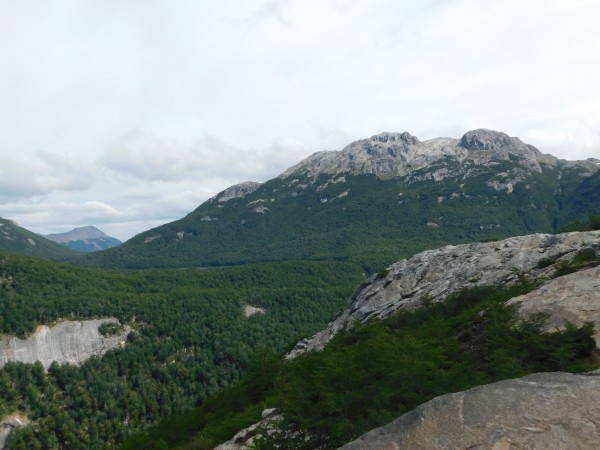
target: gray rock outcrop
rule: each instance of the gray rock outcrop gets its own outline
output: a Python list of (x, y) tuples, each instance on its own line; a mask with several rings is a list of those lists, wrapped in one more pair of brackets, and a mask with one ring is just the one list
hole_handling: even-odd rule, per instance
[[(593, 159), (571, 162), (541, 153), (537, 148), (524, 143), (518, 138), (509, 136), (501, 132), (483, 129), (468, 131), (461, 139), (448, 138), (444, 137), (421, 141), (408, 133), (390, 133), (386, 132), (353, 142), (340, 151), (326, 151), (318, 152), (284, 172), (280, 177), (285, 179), (303, 174), (315, 179), (319, 174), (373, 174), (380, 178), (388, 178), (407, 175), (415, 171), (432, 166), (431, 173), (423, 175), (438, 181), (447, 177), (467, 174), (473, 169), (469, 167), (469, 163), (485, 166), (496, 164), (500, 161), (515, 161), (518, 167), (510, 174), (506, 174), (508, 178), (519, 180), (522, 176), (522, 170), (542, 172), (542, 165), (556, 167), (579, 166), (584, 167), (592, 173), (599, 169), (600, 160)], [(457, 162), (455, 170), (437, 170), (435, 164), (446, 158)]]
[(46, 369), (54, 362), (61, 364), (67, 363), (72, 364), (80, 364), (91, 357), (104, 355), (109, 350), (125, 344), (127, 337), (131, 330), (127, 325), (118, 334), (110, 336), (104, 336), (98, 331), (101, 324), (110, 323), (118, 324), (118, 320), (114, 318), (106, 318), (83, 321), (67, 321), (59, 323), (50, 328), (44, 325), (38, 326), (34, 333), (26, 339), (20, 339), (16, 337), (4, 335), (0, 337), (0, 368), (10, 361), (29, 363), (41, 362)]
[(582, 252), (593, 252), (600, 256), (600, 231), (566, 233), (557, 235), (541, 234), (514, 237), (500, 241), (449, 246), (423, 252), (389, 266), (386, 276), (375, 275), (365, 281), (354, 295), (351, 306), (319, 333), (298, 343), (286, 357), (291, 359), (307, 351), (322, 349), (338, 331), (357, 322), (364, 322), (371, 318), (386, 318), (400, 309), (413, 309), (418, 307), (424, 298), (438, 301), (465, 288), (487, 285), (508, 285), (523, 276), (534, 280), (555, 272), (555, 265), (546, 265), (542, 262), (550, 260), (557, 264), (569, 261)]
[(257, 190), (261, 185), (261, 183), (249, 181), (246, 181), (232, 186), (226, 189), (215, 196), (210, 200), (217, 200), (218, 203), (224, 203), (232, 199), (237, 198), (242, 198), (247, 195)]
[(518, 316), (523, 317), (540, 312), (548, 315), (546, 331), (551, 331), (564, 328), (564, 323), (568, 321), (579, 326), (588, 321), (594, 321), (596, 330), (595, 338), (597, 346), (600, 346), (600, 266), (591, 268), (550, 280), (536, 290), (524, 295), (512, 299), (507, 303), (519, 305)]
[(30, 423), (29, 419), (21, 414), (16, 413), (4, 417), (0, 419), (0, 449), (4, 448), (8, 436), (14, 428), (26, 426)]
[(386, 425), (368, 432), (356, 440), (340, 448), (342, 450), (447, 449), (510, 450), (523, 449), (586, 450), (599, 447), (600, 436), (600, 370), (587, 374), (543, 373), (481, 386), (462, 392), (437, 397)]

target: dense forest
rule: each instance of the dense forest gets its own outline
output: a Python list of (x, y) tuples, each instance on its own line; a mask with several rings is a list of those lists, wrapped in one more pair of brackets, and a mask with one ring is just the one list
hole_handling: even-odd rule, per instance
[[(479, 384), (542, 370), (587, 370), (594, 330), (590, 324), (551, 334), (542, 332), (543, 318), (537, 316), (526, 322), (515, 322), (512, 309), (503, 306), (506, 299), (535, 287), (535, 283), (527, 280), (509, 290), (493, 287), (479, 288), (413, 312), (404, 312), (382, 322), (369, 322), (337, 336), (324, 352), (309, 354), (287, 363), (281, 359), (282, 354), (301, 338), (320, 330), (334, 314), (348, 306), (349, 296), (366, 274), (363, 266), (349, 261), (292, 261), (206, 269), (150, 269), (131, 271), (88, 269), (16, 255), (0, 254), (0, 332), (25, 338), (39, 324), (52, 324), (58, 321), (112, 316), (135, 329), (125, 346), (78, 366), (53, 364), (46, 373), (40, 364), (7, 363), (0, 371), (0, 417), (17, 412), (31, 419), (32, 425), (11, 432), (7, 449), (57, 449), (152, 448), (207, 449), (231, 437), (236, 431), (259, 420), (263, 408), (276, 406), (286, 415), (280, 433), (263, 434), (257, 441), (257, 448), (333, 448), (435, 396)], [(556, 277), (599, 262), (594, 254), (587, 254), (590, 258), (557, 266)], [(586, 223), (574, 223), (568, 227), (598, 228), (598, 217), (590, 217)], [(245, 304), (265, 309), (266, 313), (244, 316)]]
[[(591, 322), (579, 327), (569, 324), (563, 331), (548, 333), (543, 331), (546, 317), (537, 314), (522, 322), (515, 319), (515, 308), (506, 306), (506, 300), (532, 290), (537, 284), (523, 280), (510, 288), (478, 287), (455, 294), (443, 302), (427, 303), (417, 311), (402, 311), (383, 321), (373, 320), (338, 334), (323, 351), (306, 354), (290, 361), (271, 355), (263, 355), (253, 363), (239, 383), (209, 400), (191, 413), (168, 421), (129, 438), (124, 449), (132, 450), (137, 448), (209, 449), (229, 438), (242, 427), (258, 421), (263, 408), (277, 407), (284, 417), (275, 429), (258, 429), (254, 445), (257, 450), (291, 449), (298, 450), (333, 449), (441, 394), (460, 391), (474, 386), (542, 371), (584, 371), (595, 367), (589, 358), (595, 346), (593, 326)], [(559, 277), (565, 270), (555, 273)]]
[[(449, 159), (438, 161), (405, 177), (381, 179), (371, 174), (356, 175), (344, 174), (344, 183), (323, 174), (314, 179), (300, 174), (293, 180), (276, 178), (266, 182), (258, 189), (242, 198), (234, 198), (222, 203), (215, 198), (206, 202), (184, 218), (142, 233), (117, 248), (80, 257), (75, 262), (84, 266), (119, 268), (218, 266), (293, 259), (328, 260), (346, 260), (360, 264), (371, 274), (396, 261), (421, 251), (446, 245), (504, 238), (538, 232), (552, 233), (562, 226), (600, 212), (600, 171), (589, 177), (581, 167), (559, 169), (544, 165), (542, 172), (529, 172), (509, 190), (493, 188), (495, 182), (504, 183), (504, 177), (516, 168), (513, 161), (499, 161), (489, 167)], [(433, 182), (430, 172), (447, 171), (458, 175)]]
[[(345, 308), (350, 295), (364, 275), (357, 265), (341, 262), (291, 262), (216, 269), (150, 270), (120, 273), (86, 269), (3, 253), (0, 257), (0, 332), (24, 337), (40, 323), (50, 324), (59, 319), (79, 319), (113, 316), (135, 328), (124, 348), (111, 351), (102, 358), (92, 358), (80, 367), (53, 364), (46, 374), (40, 364), (7, 363), (0, 371), (0, 417), (17, 411), (27, 416), (35, 424), (10, 433), (7, 449), (60, 448), (78, 449), (111, 448), (133, 432), (174, 414), (181, 414), (237, 380), (256, 352), (266, 350), (280, 352), (300, 338), (319, 330), (335, 312)], [(246, 304), (265, 309), (267, 313), (244, 317), (243, 308)]]

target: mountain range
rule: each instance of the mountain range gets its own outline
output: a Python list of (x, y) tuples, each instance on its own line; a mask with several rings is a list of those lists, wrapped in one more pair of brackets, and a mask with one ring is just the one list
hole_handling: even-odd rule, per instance
[(45, 238), (79, 252), (90, 252), (117, 247), (123, 243), (119, 240), (109, 236), (93, 226), (76, 227), (70, 231), (62, 233), (49, 234), (44, 236)]
[(117, 248), (87, 255), (76, 262), (85, 266), (120, 268), (220, 266), (258, 262), (300, 259), (331, 259), (356, 261), (370, 271), (422, 250), (446, 244), (495, 239), (534, 232), (554, 232), (568, 224), (585, 219), (600, 210), (600, 160), (569, 161), (558, 159), (501, 132), (479, 129), (465, 133), (460, 139), (440, 138), (422, 141), (408, 133), (383, 133), (351, 143), (340, 151), (317, 152), (275, 178), (262, 183), (248, 182), (230, 187), (204, 203), (184, 218), (139, 234)]
[[(597, 369), (598, 278), (600, 259), (600, 231), (556, 233), (573, 228), (600, 229), (600, 160), (562, 161), (504, 133), (481, 129), (468, 132), (459, 139), (441, 138), (422, 141), (408, 133), (383, 133), (351, 143), (340, 151), (318, 152), (265, 183), (245, 182), (224, 190), (181, 219), (139, 234), (119, 247), (82, 254), (23, 229), (10, 220), (0, 220), (0, 251), (25, 254), (0, 257), (0, 330), (8, 357), (0, 372), (0, 447), (13, 448), (216, 448), (243, 448), (248, 437), (270, 448), (333, 449), (399, 416), (396, 424), (365, 435), (348, 448), (397, 448), (399, 442), (416, 442), (429, 449), (443, 423), (456, 423), (441, 447), (486, 445), (509, 449), (511, 442), (551, 443), (568, 435), (568, 443), (593, 442), (595, 434), (579, 438), (596, 403), (579, 393), (598, 384), (583, 376), (535, 376), (465, 391), (476, 386), (539, 372), (578, 371)], [(94, 320), (103, 322), (88, 344), (115, 338), (117, 345), (101, 357), (88, 359), (89, 352), (77, 359), (80, 368), (38, 346), (53, 332), (61, 335), (54, 348), (80, 348), (81, 330)], [(497, 433), (504, 424), (521, 423), (510, 406), (527, 401), (524, 420), (536, 415), (536, 422), (507, 434)], [(83, 243), (107, 236), (91, 226), (51, 238)], [(563, 427), (565, 414), (544, 400), (570, 401), (575, 388), (582, 401), (571, 402), (578, 416)], [(435, 430), (423, 440), (410, 427), (416, 417), (424, 428)], [(17, 349), (26, 348), (29, 356), (44, 352), (45, 362), (31, 364)], [(490, 407), (471, 408), (469, 400), (490, 397)], [(464, 417), (485, 417), (490, 410), (495, 417), (483, 426)], [(565, 397), (555, 389), (557, 382), (566, 387)], [(558, 428), (560, 437), (539, 431)], [(534, 403), (538, 390), (545, 405)]]
[(122, 243), (118, 239), (108, 236), (97, 228), (90, 226), (76, 228), (68, 232), (45, 235), (36, 234), (20, 226), (13, 220), (0, 218), (0, 251), (42, 258), (57, 261), (65, 261), (75, 258), (78, 253), (96, 251), (116, 247)]

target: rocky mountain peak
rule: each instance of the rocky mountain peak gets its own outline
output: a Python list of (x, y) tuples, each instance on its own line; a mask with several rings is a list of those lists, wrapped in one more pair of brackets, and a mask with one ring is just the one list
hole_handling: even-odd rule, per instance
[(514, 160), (520, 165), (534, 171), (541, 172), (541, 168), (540, 163), (551, 165), (557, 165), (557, 159), (549, 155), (542, 154), (538, 149), (531, 145), (523, 143), (518, 137), (511, 137), (502, 132), (484, 129), (478, 129), (467, 132), (463, 135), (460, 141), (459, 145), (465, 149), (469, 150), (475, 161), (509, 160)]
[(224, 203), (232, 199), (236, 198), (240, 198), (245, 196), (257, 190), (262, 184), (258, 182), (247, 181), (232, 186), (228, 188), (221, 192), (211, 199), (211, 202), (215, 200), (219, 203)]
[(58, 243), (64, 243), (75, 240), (97, 239), (104, 238), (109, 238), (106, 234), (97, 228), (93, 226), (84, 226), (82, 227), (77, 227), (68, 232), (50, 234), (45, 236), (46, 238)]
[[(484, 129), (478, 129), (466, 132), (461, 139), (445, 138), (438, 138), (422, 141), (407, 132), (398, 133), (386, 132), (374, 135), (370, 138), (353, 142), (340, 151), (328, 151), (316, 153), (283, 173), (281, 179), (304, 174), (313, 179), (321, 174), (335, 175), (347, 173), (356, 175), (363, 174), (373, 174), (380, 178), (389, 178), (409, 175), (413, 172), (436, 164), (442, 160), (453, 160), (462, 165), (464, 161), (471, 161), (477, 165), (488, 166), (500, 161), (511, 161), (521, 169), (538, 172), (542, 172), (542, 164), (553, 166), (562, 165), (581, 165), (596, 170), (593, 165), (585, 161), (571, 162), (561, 161), (550, 155), (544, 155), (538, 149), (502, 132)], [(461, 175), (448, 170), (448, 174)]]
[(504, 133), (492, 130), (484, 129), (479, 129), (475, 130), (469, 131), (463, 135), (460, 141), (461, 146), (469, 150), (495, 150), (499, 148), (517, 148), (524, 145), (520, 139), (515, 137), (511, 137)]

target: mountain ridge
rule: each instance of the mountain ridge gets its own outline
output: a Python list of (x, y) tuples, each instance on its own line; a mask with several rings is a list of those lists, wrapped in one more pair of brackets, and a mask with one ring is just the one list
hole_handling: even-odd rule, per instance
[(422, 142), (408, 133), (384, 133), (353, 142), (340, 151), (316, 153), (265, 183), (246, 182), (232, 186), (209, 199), (183, 218), (137, 235), (119, 247), (79, 258), (76, 262), (80, 265), (111, 268), (182, 267), (236, 265), (247, 263), (301, 259), (351, 259), (372, 272), (394, 261), (431, 247), (541, 232), (555, 232), (561, 226), (600, 213), (600, 199), (595, 194), (600, 188), (600, 160), (568, 162), (542, 153), (534, 147), (503, 133), (486, 130), (466, 132), (462, 139), (438, 138)]
[(75, 252), (44, 237), (19, 226), (15, 220), (0, 218), (0, 251), (38, 257), (52, 260), (63, 261), (75, 255)]
[(511, 155), (521, 158), (519, 164), (541, 173), (540, 164), (570, 166), (575, 165), (582, 166), (595, 171), (600, 161), (595, 159), (569, 162), (541, 152), (532, 145), (526, 144), (516, 137), (511, 137), (504, 133), (485, 129), (478, 129), (466, 132), (460, 139), (442, 137), (421, 141), (407, 132), (399, 133), (384, 132), (373, 136), (369, 139), (362, 139), (353, 142), (339, 151), (331, 151), (317, 152), (284, 172), (280, 177), (285, 179), (299, 173), (308, 174), (311, 178), (320, 174), (359, 173), (373, 173), (379, 177), (404, 176), (412, 171), (426, 167), (445, 157), (452, 157), (461, 162), (472, 160), (479, 164), (487, 164), (495, 160), (509, 160)]

